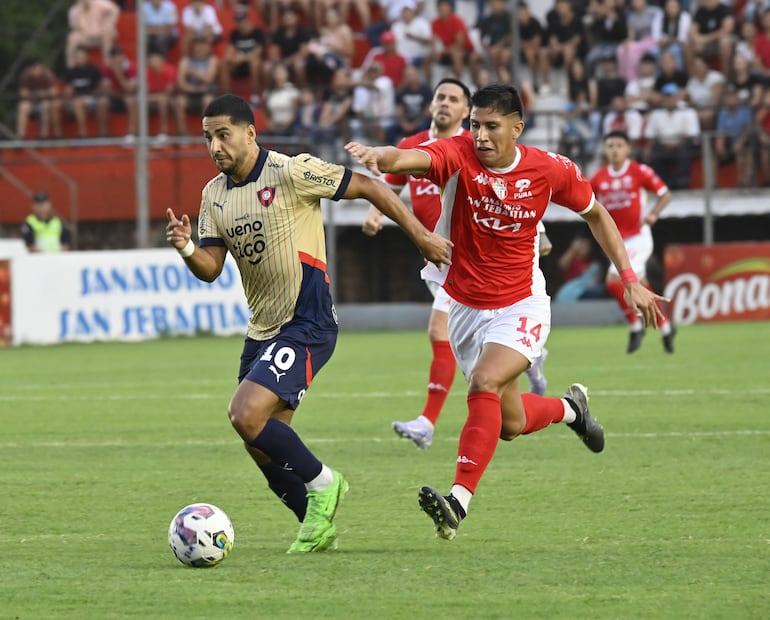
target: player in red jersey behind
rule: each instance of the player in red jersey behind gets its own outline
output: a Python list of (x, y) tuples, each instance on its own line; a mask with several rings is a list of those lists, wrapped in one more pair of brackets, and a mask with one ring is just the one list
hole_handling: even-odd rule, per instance
[(561, 399), (519, 392), (518, 378), (541, 352), (550, 330), (550, 304), (538, 259), (538, 224), (551, 200), (583, 216), (599, 244), (616, 266), (626, 287), (627, 305), (641, 313), (645, 324), (657, 325), (659, 310), (656, 301), (661, 298), (640, 284), (633, 271), (621, 237), (607, 210), (595, 200), (591, 185), (569, 158), (516, 143), (524, 127), (522, 100), (513, 86), (495, 84), (479, 89), (472, 97), (470, 136), (439, 140), (408, 150), (385, 146), (372, 147), (350, 142), (345, 148), (370, 170), (427, 177), (442, 188), (442, 211), (435, 231), (448, 237), (453, 243), (451, 267), (441, 272), (428, 265), (423, 269), (425, 276), (443, 285), (451, 297), (448, 326), (451, 346), (468, 384), (468, 415), (460, 437), (454, 484), (446, 497), (431, 486), (423, 486), (419, 492), (419, 505), (433, 520), (438, 537), (453, 540), (480, 480), (492, 458), (499, 439), (510, 440), (522, 434), (533, 433), (557, 421), (567, 423), (593, 453), (604, 449), (604, 429), (589, 413), (586, 387), (573, 383)]
[[(456, 362), (450, 346), (447, 323), (450, 299), (445, 290), (435, 281), (424, 280), (434, 298), (428, 325), (428, 334), (433, 354), (430, 366), (427, 398), (421, 415), (413, 420), (392, 422), (393, 429), (400, 436), (411, 440), (419, 449), (428, 449), (432, 443), (434, 429), (450, 390), (456, 373)], [(465, 84), (454, 78), (449, 77), (441, 80), (435, 87), (430, 107), (431, 119), (430, 128), (402, 139), (397, 147), (403, 149), (417, 148), (438, 139), (470, 134), (461, 124), (469, 116), (471, 93)], [(387, 184), (399, 195), (408, 184), (413, 213), (428, 230), (434, 229), (441, 212), (440, 189), (428, 178), (388, 173), (384, 177)], [(547, 384), (543, 370), (544, 352), (526, 371), (532, 392), (543, 395)], [(382, 215), (377, 208), (371, 205), (367, 218), (362, 227), (363, 232), (371, 237), (375, 235), (383, 228)], [(541, 232), (540, 255), (547, 254), (552, 248), (543, 228)]]
[[(621, 131), (613, 131), (604, 136), (604, 154), (608, 164), (597, 171), (590, 180), (597, 200), (603, 204), (615, 222), (623, 239), (634, 272), (644, 286), (650, 288), (646, 273), (646, 264), (654, 250), (651, 228), (657, 221), (660, 213), (671, 200), (671, 193), (662, 179), (648, 166), (630, 159), (631, 143), (628, 135)], [(624, 287), (615, 265), (610, 265), (607, 273), (606, 286), (623, 311), (630, 326), (630, 334), (627, 352), (632, 353), (640, 347), (645, 331), (639, 316), (626, 304), (624, 297)], [(659, 323), (664, 349), (668, 354), (674, 351), (673, 341), (676, 330), (661, 310)], [(647, 213), (645, 207), (648, 191), (658, 196), (655, 205)]]

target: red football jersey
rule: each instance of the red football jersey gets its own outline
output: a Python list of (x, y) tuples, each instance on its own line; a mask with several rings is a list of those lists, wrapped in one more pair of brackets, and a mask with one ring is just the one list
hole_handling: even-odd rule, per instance
[(545, 280), (539, 266), (539, 233), (537, 227), (550, 201), (583, 215), (592, 208), (594, 199), (590, 184), (573, 162), (564, 156), (521, 145), (517, 145), (517, 157), (510, 167), (500, 170), (486, 168), (477, 160), (470, 135), (421, 144), (418, 149), (431, 156), (431, 166), (425, 176), (442, 188), (442, 210), (435, 231), (453, 241), (452, 265), (440, 272), (431, 262), (424, 270), (424, 277), (442, 284), (451, 297), (467, 306), (483, 309), (502, 308), (533, 295), (545, 294)]
[(623, 238), (627, 238), (640, 233), (648, 190), (660, 196), (669, 190), (663, 180), (648, 166), (629, 159), (625, 163), (620, 170), (616, 171), (609, 166), (605, 166), (598, 170), (590, 180), (597, 199), (609, 212), (616, 224)]
[[(435, 184), (425, 177), (418, 177), (388, 173), (384, 178), (385, 182), (398, 194), (408, 182), (413, 212), (419, 221), (429, 230), (433, 230), (438, 220), (441, 211), (440, 190)], [(437, 140), (430, 135), (430, 130), (425, 130), (414, 135), (403, 138), (398, 144), (398, 148), (404, 149), (417, 148), (421, 145)], [(470, 135), (467, 130), (462, 128), (457, 135)]]

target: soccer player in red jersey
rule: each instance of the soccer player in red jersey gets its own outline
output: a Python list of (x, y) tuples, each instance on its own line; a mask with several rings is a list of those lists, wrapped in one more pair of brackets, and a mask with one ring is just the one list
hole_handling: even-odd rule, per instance
[[(631, 143), (628, 135), (621, 131), (612, 131), (604, 137), (604, 154), (608, 164), (597, 171), (590, 180), (597, 200), (603, 204), (615, 222), (623, 239), (633, 270), (643, 285), (650, 288), (646, 275), (646, 264), (654, 250), (651, 228), (657, 221), (660, 213), (671, 200), (671, 194), (665, 183), (649, 166), (630, 159)], [(615, 265), (610, 265), (607, 273), (606, 286), (623, 311), (630, 326), (630, 336), (626, 352), (632, 353), (640, 347), (645, 331), (639, 316), (626, 304), (624, 297), (625, 289)], [(673, 341), (676, 331), (663, 312), (659, 310), (659, 323), (664, 349), (668, 354), (674, 351)], [(645, 206), (648, 191), (658, 196), (655, 205), (646, 213)]]
[(289, 553), (317, 552), (334, 546), (338, 532), (333, 521), (339, 502), (349, 485), (342, 475), (326, 466), (310, 451), (290, 425), (295, 411), (313, 380), (334, 351), (338, 329), (326, 271), (326, 250), (320, 199), (366, 198), (400, 224), (427, 259), (448, 264), (450, 242), (425, 229), (385, 183), (305, 153), (292, 157), (261, 147), (257, 142), (253, 113), (248, 103), (235, 95), (224, 95), (211, 102), (203, 112), (202, 129), (210, 155), (220, 172), (203, 188), (198, 221), (200, 244), (193, 243), (190, 216), (177, 217), (172, 209), (167, 209), (166, 241), (180, 252), (189, 270), (200, 279), (211, 283), (222, 273), (228, 252), (234, 258), (251, 313), (242, 353), (237, 388), (228, 406), (229, 419), (275, 494), (284, 501), (302, 523)]
[(604, 207), (595, 199), (591, 186), (571, 159), (516, 143), (524, 127), (523, 108), (518, 91), (513, 86), (496, 84), (479, 89), (471, 98), (470, 135), (432, 142), (409, 150), (386, 146), (372, 147), (350, 142), (345, 148), (371, 171), (425, 176), (442, 188), (442, 211), (435, 230), (453, 241), (452, 264), (443, 272), (426, 265), (425, 275), (443, 285), (451, 297), (448, 325), (451, 347), (468, 383), (468, 415), (460, 437), (454, 483), (446, 497), (429, 485), (419, 490), (419, 505), (433, 520), (438, 537), (452, 540), (500, 439), (508, 440), (543, 429), (553, 422), (565, 422), (594, 453), (604, 449), (604, 430), (588, 411), (586, 387), (572, 383), (563, 399), (519, 392), (518, 378), (541, 352), (550, 330), (550, 301), (538, 260), (538, 224), (550, 200), (583, 216), (597, 241), (618, 269), (626, 288), (627, 304), (642, 315), (645, 324), (657, 325), (659, 310), (656, 301), (662, 298), (638, 283), (616, 225)]
[[(411, 440), (419, 449), (428, 449), (432, 443), (434, 429), (456, 374), (456, 362), (450, 346), (447, 324), (450, 299), (445, 290), (437, 283), (431, 280), (424, 280), (434, 299), (428, 325), (428, 333), (433, 355), (430, 366), (427, 398), (421, 415), (413, 420), (392, 422), (393, 429), (400, 436)], [(434, 90), (430, 111), (432, 119), (430, 128), (402, 139), (397, 148), (405, 149), (415, 148), (438, 139), (471, 134), (461, 125), (470, 112), (470, 92), (466, 85), (454, 78), (449, 77), (441, 80)], [(427, 229), (433, 230), (441, 212), (440, 189), (427, 178), (393, 174), (385, 174), (385, 181), (398, 194), (408, 185), (414, 214)], [(537, 358), (526, 372), (532, 392), (543, 395), (547, 384), (543, 370), (544, 354)], [(381, 212), (372, 206), (362, 227), (364, 234), (375, 236), (383, 227)], [(552, 247), (543, 230), (541, 236), (540, 255), (547, 254)]]

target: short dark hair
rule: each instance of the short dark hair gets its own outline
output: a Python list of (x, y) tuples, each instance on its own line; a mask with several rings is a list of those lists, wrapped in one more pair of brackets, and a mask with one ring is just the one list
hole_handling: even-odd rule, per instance
[(611, 138), (618, 138), (623, 140), (630, 144), (631, 141), (627, 133), (621, 130), (613, 130), (604, 135), (603, 140), (605, 141)]
[(434, 93), (443, 84), (452, 84), (457, 86), (461, 88), (469, 106), (470, 106), (471, 102), (471, 94), (469, 88), (461, 81), (455, 78), (449, 77), (445, 77), (439, 81), (434, 89)]
[(215, 99), (207, 105), (203, 112), (203, 117), (228, 116), (232, 124), (239, 124), (254, 125), (255, 123), (253, 111), (249, 104), (243, 98), (230, 94), (225, 94)]
[(520, 95), (517, 89), (510, 85), (494, 84), (478, 89), (471, 98), (472, 105), (477, 108), (489, 108), (504, 116), (518, 114), (522, 119), (524, 115), (523, 104)]

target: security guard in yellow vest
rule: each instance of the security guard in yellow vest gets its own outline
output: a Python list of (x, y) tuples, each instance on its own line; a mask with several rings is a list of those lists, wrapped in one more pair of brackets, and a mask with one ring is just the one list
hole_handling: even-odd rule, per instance
[(54, 253), (69, 250), (71, 241), (70, 232), (62, 220), (54, 213), (50, 199), (46, 192), (36, 192), (33, 197), (32, 213), (25, 220), (21, 228), (22, 237), (30, 251)]

